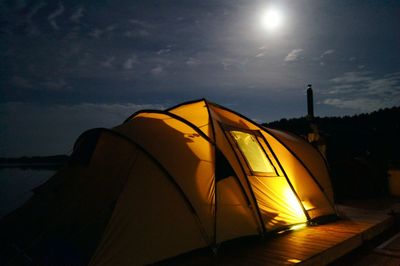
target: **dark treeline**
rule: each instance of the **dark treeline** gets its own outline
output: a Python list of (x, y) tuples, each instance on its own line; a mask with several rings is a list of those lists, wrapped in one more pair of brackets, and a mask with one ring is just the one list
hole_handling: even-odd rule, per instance
[(56, 155), (52, 156), (43, 156), (25, 157), (27, 156), (16, 158), (0, 158), (0, 168), (11, 168), (42, 169), (57, 170), (61, 166), (67, 163), (69, 156), (65, 155)]
[[(331, 169), (331, 175), (336, 194), (338, 199), (367, 197), (380, 196), (387, 193), (387, 172), (389, 168), (394, 167), (400, 168), (400, 107), (395, 107), (383, 109), (367, 114), (363, 114), (352, 116), (315, 118), (314, 122), (318, 127), (320, 134), (325, 138), (327, 146), (327, 159)], [(307, 133), (311, 132), (310, 122), (305, 118), (296, 118), (294, 119), (284, 119), (266, 124), (268, 127), (286, 130), (297, 134), (306, 137)]]

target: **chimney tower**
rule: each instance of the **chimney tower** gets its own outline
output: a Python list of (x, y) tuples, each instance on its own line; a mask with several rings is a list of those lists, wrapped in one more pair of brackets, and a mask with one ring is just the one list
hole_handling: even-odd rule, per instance
[(308, 84), (307, 95), (307, 115), (308, 119), (313, 119), (314, 117), (313, 100), (313, 96), (312, 85), (310, 84)]

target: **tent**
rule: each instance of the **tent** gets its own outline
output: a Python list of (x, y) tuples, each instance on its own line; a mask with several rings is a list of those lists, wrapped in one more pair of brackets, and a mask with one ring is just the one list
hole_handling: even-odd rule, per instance
[(142, 110), (132, 115), (122, 124), (112, 129), (92, 129), (82, 134), (76, 142), (71, 162), (46, 183), (35, 190), (35, 195), (27, 204), (3, 221), (3, 228), (14, 227), (19, 232), (24, 228), (24, 233), (2, 233), (31, 259), (39, 261), (51, 260), (48, 250), (61, 245), (62, 254), (56, 252), (50, 253), (57, 259), (64, 257), (88, 262), (92, 265), (142, 265), (159, 261), (201, 248), (215, 248), (225, 241), (246, 236), (258, 235), (262, 236), (303, 224), (310, 224), (336, 215), (333, 200), (333, 192), (325, 159), (316, 149), (301, 138), (286, 132), (266, 128), (235, 112), (206, 100), (202, 99), (181, 104), (165, 111), (153, 110)]

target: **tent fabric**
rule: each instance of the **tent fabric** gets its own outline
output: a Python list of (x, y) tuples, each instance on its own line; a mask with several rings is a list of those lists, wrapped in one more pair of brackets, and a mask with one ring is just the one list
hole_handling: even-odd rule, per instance
[[(218, 105), (202, 100), (180, 105), (165, 112), (143, 111), (133, 116), (114, 130), (132, 139), (156, 158), (169, 172), (191, 201), (206, 235), (203, 239), (203, 246), (212, 246), (227, 240), (243, 236), (266, 233), (308, 221), (315, 218), (336, 213), (323, 189), (331, 188), (325, 172), (311, 177), (307, 164), (313, 164), (310, 168), (317, 174), (321, 171), (326, 171), (326, 165), (320, 161), (314, 162), (311, 157), (300, 162), (298, 158), (304, 154), (298, 155), (284, 145), (284, 141), (288, 142), (287, 137), (269, 133), (262, 127), (244, 117)], [(216, 177), (217, 165), (222, 160), (229, 166), (228, 177)], [(103, 250), (97, 250), (93, 266), (103, 258)], [(106, 236), (121, 226), (111, 221), (111, 225), (106, 232)], [(109, 246), (108, 254), (116, 245), (105, 238), (101, 245)], [(259, 159), (264, 156), (258, 163), (255, 170), (251, 168), (250, 161)], [(134, 239), (128, 234), (121, 234), (118, 239)], [(189, 251), (198, 248), (198, 244), (191, 247), (188, 242)], [(301, 142), (308, 151), (315, 149)], [(235, 136), (247, 137), (246, 140), (235, 139)], [(174, 243), (171, 238), (166, 245)], [(295, 151), (300, 153), (301, 149), (296, 147)], [(322, 185), (317, 183), (320, 177)], [(176, 255), (175, 251), (168, 256)], [(125, 240), (117, 240), (124, 244)], [(165, 257), (157, 257), (156, 261)], [(263, 167), (267, 160), (269, 164)], [(266, 173), (261, 173), (267, 167)], [(118, 206), (114, 214), (118, 213)], [(284, 138), (283, 142), (279, 137)]]
[[(281, 155), (285, 159), (280, 161), (295, 191), (299, 196), (303, 204), (303, 205), (311, 219), (314, 219), (320, 216), (325, 216), (330, 214), (334, 210), (334, 206), (329, 200), (328, 195), (324, 191), (317, 179), (313, 179), (312, 175), (308, 172), (306, 167), (297, 159), (295, 155), (291, 152), (275, 138), (270, 135), (268, 137), (266, 133), (262, 134), (265, 136), (272, 148), (276, 153)], [(326, 167), (325, 164), (322, 164), (323, 166)]]
[[(151, 160), (142, 154), (137, 159), (115, 209), (109, 225), (104, 235), (104, 239), (100, 245), (96, 254), (92, 260), (92, 265), (141, 265), (173, 256), (192, 249), (204, 247), (207, 243), (202, 235), (198, 222), (174, 186), (160, 169)], [(140, 184), (138, 181), (136, 177), (140, 177)], [(135, 253), (140, 250), (140, 254)]]
[[(267, 234), (286, 229), (298, 224), (312, 222), (325, 216), (336, 214), (333, 202), (333, 193), (326, 162), (312, 146), (298, 137), (286, 132), (265, 128), (243, 116), (217, 104), (202, 99), (181, 104), (165, 111), (143, 110), (132, 115), (122, 124), (112, 129), (94, 129), (85, 133), (77, 140), (71, 162), (45, 184), (36, 190), (35, 196), (22, 208), (6, 219), (1, 224), (13, 225), (18, 230), (23, 229), (31, 218), (39, 225), (30, 227), (30, 233), (21, 235), (17, 245), (34, 257), (34, 252), (46, 253), (46, 245), (42, 244), (45, 240), (54, 239), (59, 231), (74, 246), (76, 254), (84, 254), (84, 261), (90, 265), (142, 265), (161, 261), (196, 249), (210, 247), (214, 249), (225, 241), (241, 237)], [(16, 242), (11, 233), (0, 232), (0, 236)], [(48, 204), (42, 199), (57, 198)], [(36, 208), (40, 208), (39, 216), (34, 218)]]
[(311, 175), (315, 176), (332, 205), (334, 201), (334, 197), (329, 175), (328, 171), (327, 164), (324, 157), (321, 153), (302, 138), (288, 132), (281, 131), (273, 129), (266, 129), (270, 134), (274, 136), (285, 145), (288, 150), (290, 150), (297, 156), (298, 160), (302, 161), (309, 170)]

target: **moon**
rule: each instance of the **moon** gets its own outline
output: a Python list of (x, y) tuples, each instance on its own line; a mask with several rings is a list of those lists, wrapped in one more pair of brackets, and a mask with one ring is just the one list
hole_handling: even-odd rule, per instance
[(261, 14), (260, 19), (261, 26), (265, 29), (269, 31), (275, 31), (279, 29), (282, 26), (283, 18), (282, 12), (278, 9), (274, 8), (270, 8), (266, 10)]

